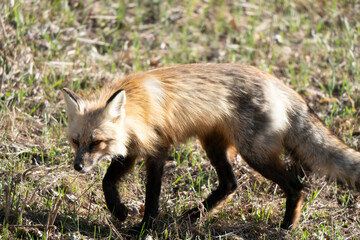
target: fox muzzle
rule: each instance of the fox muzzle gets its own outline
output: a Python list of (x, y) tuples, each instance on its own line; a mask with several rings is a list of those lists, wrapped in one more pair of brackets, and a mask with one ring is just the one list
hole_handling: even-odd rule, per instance
[[(81, 149), (80, 147), (76, 153), (76, 154), (74, 162), (74, 169), (77, 171), (82, 172), (86, 172), (90, 170), (92, 166), (92, 162), (89, 163), (91, 164), (86, 164), (86, 162), (89, 162), (85, 160), (89, 158), (89, 152), (86, 148), (82, 147)], [(88, 165), (90, 166), (87, 166)]]

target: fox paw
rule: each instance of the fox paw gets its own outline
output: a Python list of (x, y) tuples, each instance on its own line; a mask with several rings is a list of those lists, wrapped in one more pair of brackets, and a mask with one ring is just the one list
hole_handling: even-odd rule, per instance
[(289, 222), (284, 222), (283, 223), (282, 222), (280, 226), (282, 229), (289, 230), (293, 228), (293, 225)]
[(119, 203), (116, 204), (114, 210), (112, 211), (112, 215), (118, 219), (118, 220), (124, 222), (128, 215), (128, 210), (125, 205), (119, 202)]

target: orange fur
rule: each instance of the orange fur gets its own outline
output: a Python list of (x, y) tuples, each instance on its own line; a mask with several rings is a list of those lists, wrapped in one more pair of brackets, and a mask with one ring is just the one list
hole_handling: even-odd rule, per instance
[[(274, 181), (286, 192), (288, 200), (283, 226), (287, 228), (295, 225), (300, 214), (302, 198), (301, 193), (302, 185), (295, 174), (287, 170), (279, 155), (284, 150), (290, 154), (296, 164), (303, 165), (341, 179), (353, 184), (359, 181), (360, 173), (360, 154), (347, 146), (333, 135), (309, 108), (301, 96), (273, 76), (250, 66), (233, 64), (191, 64), (157, 69), (144, 73), (135, 73), (108, 85), (89, 97), (84, 99), (67, 89), (64, 89), (69, 119), (68, 137), (76, 151), (75, 168), (80, 171), (88, 171), (100, 159), (105, 156), (113, 157), (113, 161), (104, 180), (104, 192), (107, 203), (119, 219), (124, 219), (126, 215), (125, 207), (120, 203), (118, 193), (114, 192), (118, 181), (130, 168), (137, 157), (143, 157), (147, 163), (148, 177), (146, 202), (147, 206), (143, 221), (147, 223), (157, 214), (158, 195), (160, 191), (162, 168), (170, 145), (179, 143), (193, 136), (199, 137), (204, 148), (219, 177), (219, 186), (204, 202), (207, 210), (211, 210), (233, 193), (236, 187), (236, 180), (228, 160), (237, 151), (246, 162), (265, 177)], [(198, 209), (192, 209), (190, 213), (198, 217)]]

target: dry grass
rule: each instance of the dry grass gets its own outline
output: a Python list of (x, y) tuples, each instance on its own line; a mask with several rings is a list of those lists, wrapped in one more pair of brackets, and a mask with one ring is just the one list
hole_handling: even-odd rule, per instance
[[(47, 238), (52, 239), (123, 239), (129, 237), (125, 229), (140, 221), (143, 213), (144, 192), (142, 164), (138, 164), (134, 172), (123, 183), (120, 190), (124, 200), (130, 209), (130, 217), (122, 224), (112, 217), (106, 209), (100, 183), (109, 162), (103, 160), (90, 174), (78, 174), (72, 168), (72, 153), (65, 139), (64, 130), (67, 124), (60, 88), (67, 86), (84, 94), (130, 72), (179, 63), (202, 62), (233, 62), (250, 64), (272, 73), (301, 93), (327, 125), (350, 145), (358, 149), (360, 138), (359, 116), (360, 106), (360, 3), (354, 0), (241, 1), (176, 1), (147, 0), (134, 3), (126, 1), (1, 0), (0, 5), (0, 180), (0, 239), (22, 238), (27, 239)], [(171, 239), (358, 239), (360, 235), (358, 193), (311, 176), (306, 179), (305, 202), (299, 227), (290, 232), (278, 228), (284, 212), (283, 193), (275, 184), (266, 180), (235, 158), (233, 165), (239, 180), (239, 187), (232, 199), (214, 215), (206, 215), (194, 224), (181, 218), (181, 213), (192, 206), (198, 205), (216, 184), (216, 175), (196, 141), (196, 139), (173, 150), (173, 158), (166, 167), (160, 205), (161, 211), (154, 230), (149, 234), (152, 238)]]

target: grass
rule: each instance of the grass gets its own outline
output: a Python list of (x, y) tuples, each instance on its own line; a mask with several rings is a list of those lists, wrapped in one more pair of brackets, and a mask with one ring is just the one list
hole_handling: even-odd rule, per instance
[[(60, 90), (65, 86), (84, 94), (131, 72), (182, 63), (205, 62), (226, 62), (247, 63), (274, 74), (301, 94), (324, 122), (349, 145), (358, 149), (360, 138), (360, 59), (360, 3), (354, 0), (292, 1), (227, 1), (173, 0), (121, 1), (9, 0), (2, 0), (0, 6), (0, 239), (22, 239), (123, 239), (128, 237), (126, 229), (140, 221), (143, 213), (144, 195), (144, 177), (142, 163), (137, 164), (135, 171), (122, 183), (120, 190), (124, 200), (130, 210), (130, 217), (123, 224), (114, 219), (106, 209), (101, 187), (101, 180), (109, 163), (104, 160), (89, 174), (78, 174), (72, 168), (72, 152), (66, 141), (65, 130), (67, 124), (64, 101)], [(232, 199), (214, 214), (205, 214), (195, 225), (181, 218), (181, 213), (200, 203), (216, 184), (216, 175), (196, 140), (175, 148), (166, 167), (160, 204), (161, 211), (154, 229), (150, 234), (153, 238), (172, 239), (356, 239), (360, 237), (358, 193), (313, 176), (306, 178), (305, 201), (299, 226), (290, 232), (278, 228), (284, 212), (283, 192), (276, 185), (260, 176), (237, 158), (232, 162), (240, 185)]]

